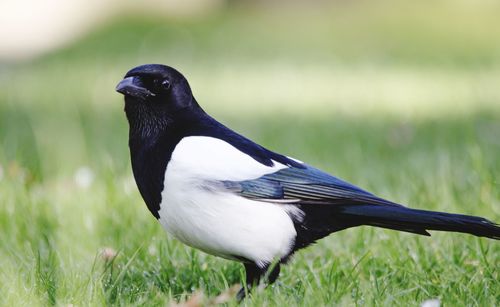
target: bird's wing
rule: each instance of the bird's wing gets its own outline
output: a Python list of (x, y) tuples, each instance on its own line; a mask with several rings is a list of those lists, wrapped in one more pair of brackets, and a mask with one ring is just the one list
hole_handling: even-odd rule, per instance
[(256, 200), (280, 203), (297, 203), (305, 205), (325, 204), (334, 205), (374, 204), (399, 206), (401, 205), (380, 198), (364, 190), (338, 178), (328, 174), (308, 165), (302, 164), (303, 168), (291, 167), (285, 168), (270, 174), (265, 175), (256, 179), (240, 181), (222, 181), (225, 188), (246, 198)]

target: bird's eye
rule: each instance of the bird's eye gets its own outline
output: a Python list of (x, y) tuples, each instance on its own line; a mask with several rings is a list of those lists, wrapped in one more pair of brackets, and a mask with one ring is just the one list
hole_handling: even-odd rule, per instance
[(167, 80), (163, 80), (161, 84), (161, 87), (165, 90), (169, 90), (171, 85), (169, 81)]

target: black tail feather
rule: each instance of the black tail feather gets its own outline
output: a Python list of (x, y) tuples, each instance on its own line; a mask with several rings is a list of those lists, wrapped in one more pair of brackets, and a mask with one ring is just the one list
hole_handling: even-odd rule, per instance
[(405, 207), (386, 206), (374, 205), (351, 205), (341, 207), (339, 213), (344, 218), (358, 225), (368, 225), (392, 229), (430, 236), (427, 230), (431, 230), (457, 232), (466, 233), (481, 237), (485, 237), (500, 240), (500, 225), (481, 217), (430, 211), (412, 209)]

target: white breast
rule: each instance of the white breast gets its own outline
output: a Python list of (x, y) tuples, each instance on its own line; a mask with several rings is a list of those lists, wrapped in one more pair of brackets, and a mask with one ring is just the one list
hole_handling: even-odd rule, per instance
[(262, 265), (288, 254), (296, 237), (296, 232), (289, 214), (291, 210), (299, 210), (295, 207), (250, 200), (228, 192), (213, 184), (214, 181), (255, 179), (265, 174), (275, 172), (288, 166), (277, 163), (271, 168), (263, 165), (224, 141), (209, 137), (196, 136), (182, 139), (176, 147), (166, 170), (159, 214), (160, 222), (167, 231), (184, 243), (209, 253), (228, 258), (235, 256), (243, 257)]

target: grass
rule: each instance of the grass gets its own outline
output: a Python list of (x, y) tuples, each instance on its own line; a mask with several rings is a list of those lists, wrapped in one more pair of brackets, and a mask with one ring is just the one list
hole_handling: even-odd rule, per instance
[[(168, 237), (146, 209), (131, 177), (127, 145), (127, 128), (121, 99), (112, 89), (127, 69), (142, 62), (167, 62), (185, 71), (200, 102), (213, 115), (262, 144), (315, 165), (389, 199), (420, 208), (478, 215), (500, 222), (499, 156), (500, 112), (497, 85), (500, 78), (498, 22), (487, 3), (469, 10), (443, 2), (429, 14), (422, 4), (401, 4), (407, 15), (389, 15), (383, 6), (343, 6), (320, 13), (285, 11), (279, 19), (267, 11), (232, 11), (196, 20), (165, 21), (154, 19), (126, 18), (113, 22), (71, 46), (26, 64), (4, 64), (0, 73), (0, 305), (161, 305), (188, 300), (197, 290), (212, 299), (241, 281), (243, 273), (241, 265), (198, 252)], [(418, 305), (426, 299), (439, 298), (443, 305), (496, 306), (500, 300), (500, 244), (466, 235), (434, 232), (431, 238), (366, 227), (340, 232), (299, 253), (283, 270), (277, 285), (254, 293), (244, 304), (249, 306), (386, 305)], [(86, 183), (82, 170), (89, 169), (94, 176)], [(453, 18), (438, 22), (452, 11)], [(479, 27), (484, 22), (492, 27)]]

